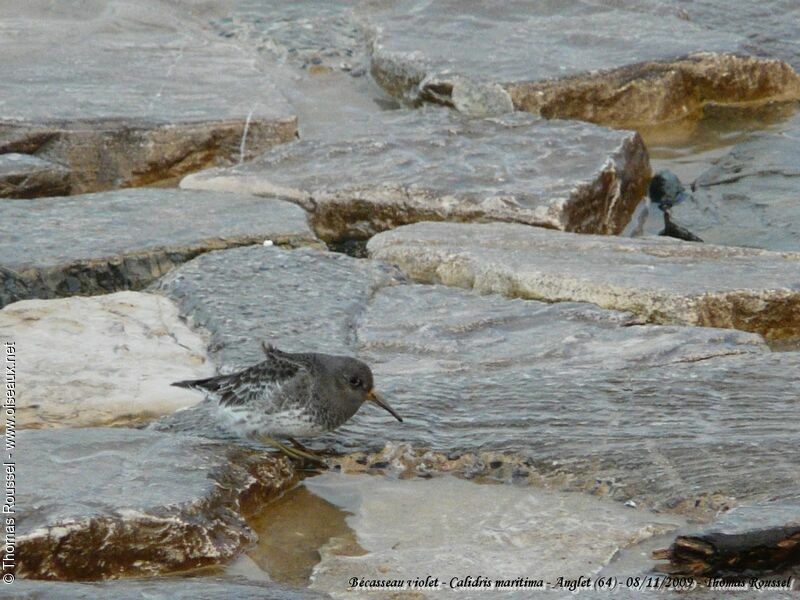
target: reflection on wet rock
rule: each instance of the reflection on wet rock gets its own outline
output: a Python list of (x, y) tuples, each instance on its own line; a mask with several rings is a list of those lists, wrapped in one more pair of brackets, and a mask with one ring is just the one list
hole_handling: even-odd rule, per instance
[(308, 486), (300, 486), (287, 492), (248, 520), (249, 524), (258, 536), (258, 543), (246, 553), (250, 559), (267, 572), (272, 580), (290, 585), (307, 586), (314, 567), (321, 560), (319, 549), (327, 544), (333, 537), (341, 549), (341, 553), (350, 556), (364, 555), (365, 551), (359, 547), (355, 535), (346, 522), (347, 512), (334, 504), (309, 491)]

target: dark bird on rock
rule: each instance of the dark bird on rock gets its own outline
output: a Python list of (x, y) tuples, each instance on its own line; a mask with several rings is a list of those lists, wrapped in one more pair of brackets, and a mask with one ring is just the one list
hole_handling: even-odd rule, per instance
[[(296, 458), (319, 459), (298, 442), (294, 437), (313, 437), (332, 431), (347, 422), (367, 400), (378, 405), (402, 422), (400, 415), (375, 391), (372, 373), (368, 365), (352, 357), (312, 353), (290, 353), (262, 344), (266, 360), (237, 372), (204, 379), (175, 382), (171, 385), (204, 391), (218, 403), (218, 413), (224, 427), (237, 436), (261, 440)], [(287, 438), (295, 447), (289, 448), (273, 438)]]
[(686, 241), (703, 242), (703, 240), (672, 220), (670, 209), (691, 196), (675, 174), (667, 170), (656, 173), (651, 180), (648, 192), (651, 201), (657, 204), (664, 214), (664, 228), (658, 235), (672, 237)]
[(699, 242), (703, 242), (702, 239), (685, 228), (672, 221), (670, 211), (668, 210), (664, 210), (664, 229), (658, 233), (661, 236), (668, 236), (686, 241)]

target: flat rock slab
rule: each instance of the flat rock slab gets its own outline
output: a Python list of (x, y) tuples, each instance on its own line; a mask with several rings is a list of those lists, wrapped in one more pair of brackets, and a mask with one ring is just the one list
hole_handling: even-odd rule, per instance
[(69, 171), (65, 167), (39, 158), (35, 156), (16, 153), (0, 154), (0, 198), (32, 198), (42, 196), (56, 196), (67, 195), (70, 189), (69, 182)]
[(329, 241), (351, 238), (364, 239), (379, 231), (420, 220), (485, 221), (513, 221), (571, 231), (609, 234), (622, 232), (649, 182), (650, 169), (646, 151), (639, 135), (575, 122), (550, 122), (520, 113), (497, 119), (470, 120), (443, 109), (389, 112), (346, 140), (330, 141), (306, 140), (274, 149), (252, 162), (229, 169), (207, 171), (187, 176), (180, 187), (289, 197), (310, 211), (312, 225), (319, 236)]
[[(379, 410), (363, 410), (325, 443), (353, 451), (388, 444), (377, 456), (368, 459), (363, 468), (385, 468), (402, 474), (453, 471), (465, 476), (533, 483), (589, 492), (706, 518), (718, 509), (749, 499), (761, 499), (797, 490), (798, 457), (787, 449), (797, 434), (786, 418), (798, 401), (793, 378), (800, 363), (800, 352), (770, 353), (756, 335), (711, 328), (635, 325), (629, 316), (582, 304), (510, 300), (437, 286), (400, 286), (380, 289), (359, 322), (357, 333), (359, 356), (373, 366), (378, 387), (405, 419), (403, 424), (389, 424)], [(408, 454), (397, 442), (444, 453)], [(460, 455), (477, 451), (476, 461)]]
[(398, 266), (410, 277), (421, 282), (436, 282), (509, 296), (554, 301), (587, 301), (605, 308), (629, 311), (649, 322), (686, 324), (737, 329), (755, 332), (774, 339), (800, 337), (800, 253), (780, 253), (761, 250), (697, 244), (662, 238), (616, 238), (566, 233), (513, 224), (476, 224), (420, 223), (380, 234), (368, 242), (370, 256)]
[(644, 0), (599, 3), (576, 0), (555, 5), (525, 0), (494, 6), (482, 2), (453, 0), (433, 3), (421, 1), (381, 3), (362, 13), (368, 27), (372, 75), (389, 93), (415, 103), (431, 100), (473, 114), (498, 113), (514, 108), (538, 113), (551, 118), (573, 118), (618, 126), (631, 127), (700, 116), (704, 103), (731, 103), (800, 98), (800, 76), (785, 62), (729, 54), (742, 51), (744, 35), (709, 29), (688, 19), (681, 9)]
[[(709, 243), (762, 248), (779, 251), (800, 251), (800, 132), (800, 118), (795, 118), (793, 127), (781, 134), (762, 133), (739, 145), (696, 180), (691, 198), (675, 206), (672, 210), (673, 218)], [(651, 207), (648, 231), (657, 233), (663, 225), (663, 217), (658, 209)]]
[(204, 339), (187, 327), (179, 318), (177, 307), (167, 299), (156, 295), (133, 292), (121, 292), (101, 297), (22, 301), (0, 310), (0, 339), (14, 341), (17, 357), (17, 427), (79, 427), (135, 423), (173, 412), (197, 402), (197, 395), (187, 390), (169, 386), (174, 381), (212, 376), (215, 370), (207, 358)]
[(172, 299), (178, 304), (181, 314), (192, 326), (207, 331), (210, 337), (209, 352), (216, 362), (226, 368), (263, 361), (262, 341), (292, 352), (310, 351), (352, 355), (354, 349), (356, 321), (377, 289), (386, 285), (392, 285), (403, 279), (396, 270), (376, 262), (360, 260), (341, 254), (309, 249), (288, 250), (254, 246), (205, 254), (182, 266), (154, 285), (154, 290)]
[[(575, 578), (596, 573), (621, 548), (658, 534), (672, 530), (682, 521), (678, 517), (651, 514), (626, 508), (619, 504), (587, 496), (507, 486), (479, 485), (450, 477), (405, 481), (365, 476), (328, 475), (306, 480), (305, 485), (315, 493), (353, 513), (348, 522), (367, 555), (354, 557), (342, 555), (336, 537), (320, 551), (322, 559), (312, 574), (312, 588), (326, 591), (336, 598), (371, 598), (382, 591), (366, 588), (347, 589), (348, 579), (380, 580), (437, 579), (442, 589), (407, 589), (418, 597), (440, 597), (449, 587), (452, 578), (487, 577), (494, 583), (496, 579), (544, 579), (552, 589), (559, 577)], [(457, 595), (469, 598), (486, 597), (487, 593), (502, 593), (500, 589), (492, 591), (463, 587)], [(517, 594), (532, 594), (529, 590), (517, 590)]]
[(389, 423), (379, 410), (364, 410), (329, 440), (316, 443), (357, 453), (342, 459), (342, 469), (351, 472), (384, 470), (402, 478), (449, 472), (480, 481), (499, 481), (590, 493), (649, 508), (710, 520), (718, 511), (742, 504), (800, 493), (796, 475), (800, 459), (788, 449), (796, 439), (796, 431), (785, 416), (793, 411), (797, 401), (794, 379), (800, 360), (799, 353), (749, 354), (644, 368), (611, 370), (531, 364), (502, 368), (477, 365), (472, 372), (425, 372), (423, 357), (408, 353), (403, 369), (398, 358), (385, 367), (373, 360), (378, 388), (404, 418), (403, 424)]
[(146, 431), (96, 428), (92, 429), (30, 430), (16, 433), (17, 460), (16, 576), (35, 579), (88, 580), (124, 576), (142, 576), (218, 564), (238, 554), (254, 538), (241, 513), (254, 509), (295, 482), (293, 471), (285, 459), (275, 459), (267, 455), (195, 438)]
[[(461, 454), (489, 453), (463, 468), (463, 474), (585, 491), (705, 517), (724, 506), (797, 488), (797, 459), (788, 449), (796, 438), (795, 426), (788, 418), (797, 402), (794, 379), (800, 360), (799, 353), (771, 353), (758, 335), (732, 330), (678, 326), (639, 325), (633, 316), (579, 303), (552, 304), (477, 294), (463, 289), (407, 284), (373, 261), (316, 251), (250, 247), (206, 254), (184, 265), (159, 282), (158, 289), (177, 301), (189, 323), (211, 333), (210, 353), (223, 370), (261, 360), (261, 339), (290, 350), (334, 352), (360, 356), (373, 367), (378, 388), (406, 419), (401, 425), (376, 407), (364, 407), (354, 419), (329, 437), (309, 441), (314, 446), (348, 452), (375, 451), (389, 443), (386, 455), (364, 460), (361, 469), (376, 467), (423, 473), (462, 469)], [(212, 404), (204, 402), (159, 421), (158, 429), (219, 435)], [(430, 453), (431, 460), (399, 450), (399, 441)]]
[(254, 54), (210, 32), (204, 22), (185, 7), (152, 1), (98, 0), (74, 10), (58, 9), (32, 3), (3, 20), (0, 50), (5, 58), (0, 70), (5, 92), (0, 107), (0, 152), (25, 152), (69, 166), (72, 193), (139, 185), (180, 176), (192, 170), (248, 158), (273, 145), (295, 138), (296, 120), (265, 60), (257, 61)]
[(22, 299), (101, 294), (119, 290), (141, 288), (179, 264), (205, 251), (264, 242), (293, 246), (319, 243), (309, 228), (304, 211), (288, 202), (249, 196), (152, 188), (123, 190), (65, 198), (7, 202), (0, 204), (0, 306)]
[(219, 577), (170, 577), (166, 578), (132, 579), (99, 583), (76, 583), (49, 581), (18, 580), (4, 590), (4, 597), (10, 600), (45, 600), (56, 598), (63, 600), (105, 600), (112, 597), (118, 600), (226, 600), (234, 597), (238, 600), (317, 600), (330, 597), (326, 594), (310, 590), (286, 587), (273, 583), (252, 581), (241, 578), (236, 579)]

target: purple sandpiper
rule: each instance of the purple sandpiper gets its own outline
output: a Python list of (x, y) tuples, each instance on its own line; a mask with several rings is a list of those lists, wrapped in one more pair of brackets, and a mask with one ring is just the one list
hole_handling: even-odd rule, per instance
[[(255, 439), (268, 443), (293, 458), (319, 460), (316, 456), (294, 438), (298, 437), (313, 437), (334, 430), (350, 419), (365, 401), (373, 402), (393, 415), (401, 423), (401, 416), (375, 391), (371, 369), (363, 362), (352, 357), (313, 353), (290, 353), (262, 344), (266, 360), (234, 373), (196, 380), (179, 381), (171, 385), (203, 391), (217, 401), (219, 418), (225, 428), (239, 437)], [(273, 438), (286, 438), (295, 446), (291, 449)]]

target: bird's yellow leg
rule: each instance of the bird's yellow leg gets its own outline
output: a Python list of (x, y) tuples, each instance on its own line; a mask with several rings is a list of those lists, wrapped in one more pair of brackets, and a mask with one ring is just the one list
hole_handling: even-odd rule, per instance
[(294, 448), (290, 448), (271, 438), (264, 436), (260, 436), (261, 440), (282, 452), (289, 457), (299, 461), (308, 460), (318, 464), (325, 464), (321, 458), (310, 453), (304, 449)]

